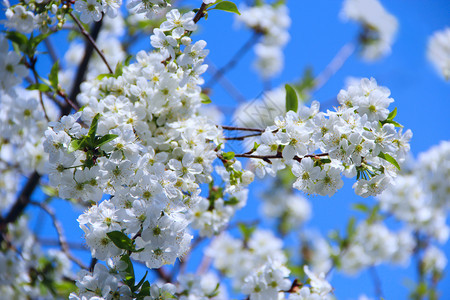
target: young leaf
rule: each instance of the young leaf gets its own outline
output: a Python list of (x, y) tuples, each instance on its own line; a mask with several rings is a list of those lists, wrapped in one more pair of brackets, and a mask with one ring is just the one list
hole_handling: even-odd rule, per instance
[(98, 139), (95, 144), (95, 147), (100, 147), (109, 142), (113, 140), (119, 136), (115, 134), (108, 134)]
[(134, 287), (134, 291), (138, 290), (144, 283), (146, 276), (148, 275), (148, 271), (146, 271), (146, 274), (145, 272), (144, 276), (136, 286)]
[(352, 208), (355, 210), (363, 212), (368, 212), (370, 210), (368, 206), (366, 204), (362, 203), (356, 203), (352, 205)]
[(221, 2), (220, 2), (213, 8), (212, 9), (220, 10), (229, 12), (238, 14), (239, 16), (240, 14), (240, 13), (235, 3), (234, 3), (230, 1), (223, 1)]
[(202, 100), (200, 101), (204, 104), (208, 104), (212, 103), (212, 102), (208, 95), (207, 95), (203, 93), (201, 93), (200, 96)]
[(387, 118), (387, 120), (393, 120), (397, 114), (397, 108), (396, 108), (391, 112), (390, 112)]
[(113, 231), (108, 233), (107, 234), (107, 235), (118, 248), (130, 251), (133, 251), (134, 249), (133, 241), (126, 235), (123, 232), (119, 231)]
[(286, 93), (286, 111), (292, 111), (297, 112), (298, 108), (298, 97), (296, 92), (295, 89), (288, 84), (285, 85)]
[[(127, 285), (128, 286), (132, 289), (134, 288), (135, 280), (134, 268), (132, 263), (128, 255), (123, 255), (120, 260), (126, 263), (127, 265), (127, 267), (125, 271), (125, 276), (124, 280)], [(109, 232), (108, 235), (109, 237)]]
[(37, 84), (33, 84), (27, 87), (28, 90), (38, 90), (45, 93), (46, 92), (50, 92), (51, 90), (52, 89), (48, 86), (42, 83), (35, 83)]
[(229, 152), (224, 153), (223, 152), (222, 157), (227, 160), (231, 160), (235, 157), (235, 153), (231, 151)]
[(57, 60), (54, 65), (52, 67), (49, 75), (49, 79), (51, 86), (55, 89), (59, 88), (58, 87), (59, 82), (58, 80), (58, 76), (59, 64)]
[(379, 157), (389, 162), (393, 165), (399, 170), (400, 170), (400, 167), (398, 163), (393, 157), (386, 153), (380, 152), (378, 156)]
[(99, 117), (100, 119), (100, 115), (98, 112), (94, 117), (92, 121), (91, 125), (89, 129), (88, 135), (87, 135), (91, 141), (95, 141), (95, 137), (97, 129), (98, 123)]
[(118, 62), (116, 66), (115, 73), (114, 72), (114, 77), (117, 78), (123, 74), (123, 66), (122, 62)]

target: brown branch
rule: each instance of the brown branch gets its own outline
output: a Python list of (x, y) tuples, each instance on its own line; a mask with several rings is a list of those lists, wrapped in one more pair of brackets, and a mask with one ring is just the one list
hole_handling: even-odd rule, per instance
[(65, 253), (67, 257), (79, 266), (84, 269), (87, 269), (87, 265), (86, 267), (79, 259), (75, 257), (70, 253), (70, 249), (65, 238), (62, 225), (57, 218), (55, 213), (52, 209), (52, 208), (47, 205), (46, 204), (41, 202), (31, 201), (30, 204), (34, 205), (40, 208), (48, 214), (52, 220), (53, 225), (57, 233), (59, 244), (61, 248), (61, 250)]
[(234, 131), (253, 131), (260, 132), (262, 133), (266, 131), (263, 129), (250, 128), (240, 127), (230, 126), (220, 125), (221, 128), (225, 130)]
[(75, 22), (79, 28), (81, 33), (84, 35), (94, 48), (103, 61), (107, 67), (110, 73), (113, 74), (113, 72), (104, 55), (97, 45), (94, 38), (86, 31), (80, 21), (75, 17), (71, 11), (70, 14), (70, 15)]
[(226, 137), (223, 139), (228, 140), (245, 140), (243, 139), (252, 137), (259, 136), (262, 134), (260, 133), (254, 133), (256, 134), (251, 134), (243, 136), (233, 137)]
[[(270, 159), (282, 159), (283, 157), (281, 153), (278, 153), (274, 155), (255, 155), (249, 154), (243, 153), (245, 154), (235, 154), (235, 157), (261, 159), (271, 164)], [(311, 157), (312, 158), (328, 156), (330, 155), (327, 153), (322, 153), (320, 154), (312, 154), (306, 155), (302, 157), (296, 156), (293, 159), (299, 162), (301, 162), (303, 158)]]
[(197, 12), (193, 19), (194, 23), (196, 23), (202, 18), (205, 16), (207, 5), (204, 3), (203, 2), (200, 8)]

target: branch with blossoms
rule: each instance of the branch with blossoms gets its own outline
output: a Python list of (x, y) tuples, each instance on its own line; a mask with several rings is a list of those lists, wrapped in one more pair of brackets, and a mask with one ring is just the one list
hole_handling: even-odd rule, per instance
[[(290, 16), (284, 1), (237, 7), (233, 1), (204, 0), (193, 10), (176, 9), (177, 2), (168, 0), (148, 1), (132, 0), (127, 3), (128, 13), (124, 15), (119, 1), (76, 0), (59, 2), (20, 2), (7, 8), (5, 24), (8, 33), (0, 36), (0, 52), (6, 59), (0, 63), (0, 151), (0, 237), (0, 261), (5, 262), (0, 287), (7, 297), (90, 299), (227, 299), (230, 287), (247, 299), (298, 299), (331, 297), (334, 289), (328, 281), (330, 271), (353, 273), (373, 269), (380, 263), (402, 263), (414, 251), (418, 256), (420, 280), (412, 292), (418, 300), (425, 293), (431, 298), (436, 296), (445, 258), (432, 245), (434, 240), (445, 241), (446, 184), (435, 179), (448, 174), (424, 159), (415, 170), (403, 170), (412, 134), (397, 122), (389, 89), (368, 78), (355, 81), (337, 94), (338, 108), (321, 112), (319, 102), (306, 103), (307, 94), (321, 87), (340, 67), (354, 49), (345, 47), (316, 80), (308, 70), (297, 84), (287, 84), (269, 91), (259, 99), (238, 108), (232, 126), (218, 125), (211, 103), (213, 84), (238, 63), (249, 49), (254, 48), (256, 55), (255, 67), (264, 82), (268, 82), (282, 70), (284, 61), (282, 51), (289, 39)], [(380, 203), (372, 207), (360, 202), (354, 206), (366, 215), (365, 220), (350, 219), (344, 233), (331, 232), (330, 237), (310, 240), (302, 224), (310, 218), (311, 208), (307, 199), (298, 194), (332, 196), (344, 186), (343, 177), (353, 178), (355, 193), (362, 197), (377, 196)], [(207, 43), (195, 37), (200, 21), (219, 11), (234, 13), (238, 21), (253, 31), (253, 35), (205, 85), (203, 75), (206, 71)], [(389, 52), (394, 33), (383, 24), (397, 25), (376, 1), (373, 6), (380, 18), (368, 18), (348, 1), (343, 4), (347, 17), (363, 24), (360, 47), (365, 58), (373, 59)], [(66, 205), (83, 207), (77, 218), (90, 259), (86, 263), (73, 255), (62, 228), (66, 220), (48, 203), (39, 199), (44, 192), (49, 198), (63, 198)], [(238, 211), (246, 207), (252, 181), (275, 176), (263, 198), (263, 214), (275, 220), (276, 229), (268, 230), (263, 222), (233, 222)], [(28, 228), (27, 214), (33, 215), (36, 209), (45, 212), (55, 228), (58, 249), (43, 248), (56, 241), (37, 238)], [(75, 39), (60, 62), (48, 39), (63, 30), (70, 30), (68, 39)], [(383, 223), (388, 214), (414, 228), (418, 236), (414, 239), (408, 230), (393, 231)], [(304, 242), (290, 254), (282, 240), (295, 230), (302, 233)], [(144, 34), (148, 34), (152, 51), (140, 51), (135, 55), (128, 55), (128, 50)], [(38, 65), (44, 48), (53, 64), (47, 77)], [(194, 275), (189, 264), (202, 250), (204, 255)], [(431, 156), (446, 161), (449, 146), (445, 145)], [(412, 198), (430, 194), (413, 203), (394, 200), (405, 196), (410, 189)], [(418, 202), (426, 213), (419, 221), (413, 208)], [(381, 296), (381, 278), (374, 276), (375, 295)], [(241, 141), (245, 151), (234, 151), (229, 141)], [(69, 17), (77, 27), (64, 26)], [(150, 270), (158, 280), (146, 277)], [(129, 36), (123, 38), (123, 23)], [(29, 82), (26, 92), (22, 85), (24, 80)]]

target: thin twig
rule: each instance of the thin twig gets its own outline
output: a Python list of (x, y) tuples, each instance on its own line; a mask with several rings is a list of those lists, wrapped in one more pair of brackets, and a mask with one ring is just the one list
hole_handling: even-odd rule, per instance
[(70, 260), (71, 260), (79, 266), (84, 269), (87, 269), (87, 265), (86, 267), (83, 262), (77, 258), (73, 256), (70, 252), (70, 249), (66, 241), (62, 225), (57, 218), (55, 213), (52, 209), (52, 208), (47, 205), (46, 204), (41, 202), (31, 201), (30, 203), (33, 205), (37, 206), (47, 213), (50, 217), (52, 220), (53, 225), (57, 233), (59, 244), (62, 250)]
[(261, 132), (261, 133), (266, 131), (264, 129), (250, 128), (240, 127), (230, 126), (220, 125), (221, 128), (225, 130), (234, 131), (252, 131)]
[[(270, 163), (270, 159), (282, 159), (283, 157), (281, 153), (278, 153), (274, 155), (254, 155), (245, 153), (243, 154), (235, 154), (235, 157), (248, 158), (262, 159), (263, 160)], [(320, 154), (311, 154), (303, 156), (303, 157), (296, 156), (295, 155), (293, 159), (299, 162), (301, 162), (303, 158), (312, 157), (310, 158), (329, 156), (329, 154), (327, 153), (322, 153)]]
[[(245, 97), (233, 84), (225, 75), (222, 75), (220, 79), (221, 80), (218, 80), (219, 84), (225, 89), (228, 94), (232, 97), (239, 103), (247, 102)], [(217, 74), (218, 70), (217, 66), (207, 57), (206, 56), (205, 61), (208, 66), (208, 70), (207, 71), (213, 74)], [(207, 87), (203, 89), (207, 90)]]
[(355, 45), (352, 43), (347, 43), (342, 47), (326, 67), (315, 79), (315, 84), (311, 92), (319, 90), (343, 65), (346, 61), (352, 54), (355, 50)]
[(88, 40), (94, 48), (103, 61), (107, 67), (109, 72), (112, 74), (113, 74), (113, 72), (105, 57), (103, 53), (98, 47), (94, 39), (84, 28), (80, 21), (75, 17), (71, 11), (70, 14), (70, 15), (75, 22), (78, 26), (80, 30), (80, 31)]
[(57, 62), (58, 61), (58, 57), (56, 52), (53, 46), (53, 45), (50, 40), (50, 37), (47, 37), (44, 41), (45, 46), (47, 49), (49, 55), (51, 59), (53, 64)]
[(249, 49), (253, 48), (252, 47), (260, 37), (261, 33), (257, 31), (254, 31), (252, 35), (247, 41), (244, 45), (241, 46), (241, 47), (225, 65), (216, 72), (212, 78), (206, 83), (204, 88), (207, 89), (212, 88), (223, 75), (234, 67)]
[(374, 266), (371, 266), (369, 270), (371, 275), (375, 290), (375, 294), (377, 299), (384, 299), (381, 282), (381, 280)]
[(245, 139), (245, 138), (256, 137), (254, 136), (259, 136), (262, 134), (260, 133), (254, 133), (256, 134), (251, 134), (243, 136), (233, 137), (226, 137), (223, 139), (228, 140), (237, 140), (241, 141)]

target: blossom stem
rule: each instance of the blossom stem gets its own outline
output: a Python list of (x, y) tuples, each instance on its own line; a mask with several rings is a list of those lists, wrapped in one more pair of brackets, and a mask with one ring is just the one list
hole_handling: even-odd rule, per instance
[(79, 28), (81, 33), (84, 35), (94, 48), (101, 58), (107, 67), (109, 72), (109, 73), (113, 74), (113, 72), (104, 55), (100, 49), (98, 47), (94, 39), (84, 28), (80, 21), (75, 17), (71, 11), (70, 15), (75, 22)]

